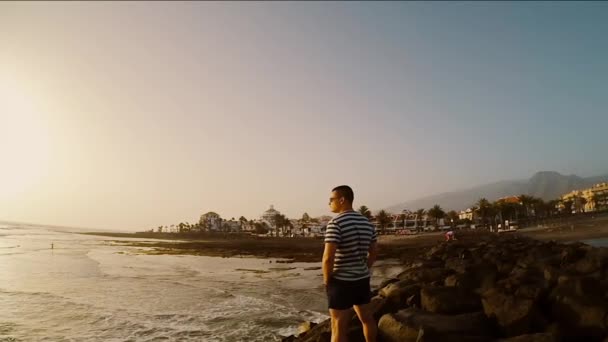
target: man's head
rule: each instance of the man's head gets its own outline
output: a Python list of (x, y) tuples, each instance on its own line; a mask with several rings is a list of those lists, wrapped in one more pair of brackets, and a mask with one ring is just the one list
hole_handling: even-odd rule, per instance
[(340, 186), (336, 187), (332, 190), (329, 201), (330, 210), (334, 213), (339, 213), (343, 211), (352, 209), (352, 204), (354, 199), (354, 195), (353, 191), (349, 186), (345, 185)]

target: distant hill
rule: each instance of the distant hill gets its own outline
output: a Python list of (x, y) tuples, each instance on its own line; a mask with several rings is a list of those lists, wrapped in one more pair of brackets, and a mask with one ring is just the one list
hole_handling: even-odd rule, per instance
[(542, 171), (537, 173), (527, 180), (520, 180), (502, 181), (494, 183), (477, 186), (469, 189), (459, 191), (443, 193), (408, 201), (386, 208), (390, 212), (397, 213), (402, 211), (403, 209), (414, 210), (421, 208), (429, 209), (436, 204), (447, 210), (461, 210), (465, 209), (473, 204), (479, 199), (483, 197), (491, 201), (497, 200), (502, 197), (513, 195), (526, 194), (541, 198), (545, 200), (555, 199), (568, 192), (578, 189), (588, 188), (595, 184), (602, 182), (608, 182), (608, 175), (584, 178), (574, 175), (563, 175), (557, 172), (551, 171)]

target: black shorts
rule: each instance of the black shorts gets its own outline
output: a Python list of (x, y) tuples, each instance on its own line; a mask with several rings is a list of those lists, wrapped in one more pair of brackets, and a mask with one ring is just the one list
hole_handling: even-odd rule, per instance
[(371, 298), (370, 279), (369, 277), (360, 280), (350, 281), (341, 280), (332, 278), (326, 288), (328, 300), (328, 306), (330, 309), (343, 310), (351, 308), (354, 305), (361, 305), (370, 303)]

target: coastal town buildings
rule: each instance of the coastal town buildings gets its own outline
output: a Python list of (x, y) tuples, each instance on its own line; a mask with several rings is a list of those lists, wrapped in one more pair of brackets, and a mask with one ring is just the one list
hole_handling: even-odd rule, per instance
[(580, 190), (574, 190), (561, 196), (561, 207), (563, 210), (565, 202), (571, 202), (572, 204), (571, 209), (573, 213), (584, 212), (591, 212), (608, 208), (608, 183), (604, 182), (605, 183), (599, 183), (589, 188)]

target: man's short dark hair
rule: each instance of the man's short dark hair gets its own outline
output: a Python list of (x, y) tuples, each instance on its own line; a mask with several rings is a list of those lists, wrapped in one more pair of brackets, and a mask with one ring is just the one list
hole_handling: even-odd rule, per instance
[(338, 193), (340, 197), (344, 197), (345, 199), (351, 203), (353, 202), (354, 198), (354, 193), (351, 187), (350, 187), (346, 185), (340, 185), (342, 186), (338, 186), (331, 190)]

